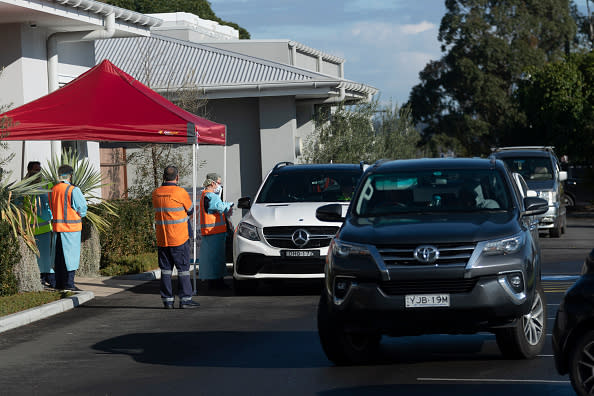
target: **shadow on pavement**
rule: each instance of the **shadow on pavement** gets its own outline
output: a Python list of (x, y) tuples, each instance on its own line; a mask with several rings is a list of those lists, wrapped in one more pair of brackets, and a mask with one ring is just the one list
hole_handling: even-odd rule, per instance
[[(319, 342), (318, 335), (316, 331), (198, 331), (192, 332), (149, 333), (134, 333), (105, 340), (93, 345), (93, 349), (109, 354), (128, 355), (138, 362), (152, 364), (197, 367), (270, 368), (299, 368), (328, 367), (333, 365), (326, 358)], [(496, 347), (485, 348), (485, 342), (493, 338), (487, 335), (461, 336), (455, 342), (448, 336), (433, 336), (390, 338), (384, 337), (377, 359), (373, 364), (379, 365), (420, 362), (463, 361), (476, 361), (487, 366), (491, 365), (494, 360), (503, 359)]]

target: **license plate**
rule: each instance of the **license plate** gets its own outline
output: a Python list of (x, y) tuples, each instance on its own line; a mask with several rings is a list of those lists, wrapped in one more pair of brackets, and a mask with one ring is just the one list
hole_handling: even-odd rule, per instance
[(425, 294), (421, 295), (405, 295), (405, 308), (431, 307), (450, 307), (450, 298), (449, 294)]
[(317, 250), (283, 250), (285, 251), (281, 251), (281, 255), (285, 257), (292, 258), (298, 258), (319, 257), (321, 253)]

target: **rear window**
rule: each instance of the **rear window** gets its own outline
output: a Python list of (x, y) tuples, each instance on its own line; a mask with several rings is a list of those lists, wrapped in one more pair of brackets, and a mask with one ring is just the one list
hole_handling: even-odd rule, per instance
[(412, 171), (397, 173), (372, 174), (364, 182), (354, 208), (356, 215), (367, 217), (389, 215), (395, 215), (404, 213), (429, 211), (434, 212), (452, 212), (457, 211), (472, 212), (498, 210), (510, 210), (513, 206), (511, 195), (503, 176), (499, 171), (495, 170), (434, 170)]
[(553, 180), (554, 173), (552, 167), (552, 162), (550, 158), (546, 157), (516, 157), (512, 158), (502, 158), (502, 160), (512, 172), (516, 172), (522, 175), (526, 181), (536, 181)]
[(315, 202), (345, 202), (350, 201), (361, 174), (359, 170), (326, 170), (297, 170), (293, 171), (285, 171), (271, 174), (267, 179), (256, 201), (258, 203)]

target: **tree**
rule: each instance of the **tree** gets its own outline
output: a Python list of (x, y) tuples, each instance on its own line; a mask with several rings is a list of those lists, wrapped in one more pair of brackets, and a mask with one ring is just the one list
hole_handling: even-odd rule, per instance
[(539, 69), (534, 67), (527, 70), (527, 78), (520, 83), (517, 96), (519, 105), (525, 116), (524, 128), (517, 142), (521, 144), (531, 144), (554, 145), (558, 152), (569, 155), (572, 160), (591, 160), (591, 154), (594, 147), (594, 121), (593, 117), (594, 99), (593, 91), (594, 75), (594, 53), (577, 53), (572, 55), (565, 60), (548, 64)]
[(421, 83), (412, 88), (409, 101), (415, 122), (425, 125), (424, 134), (425, 142), (430, 141), (430, 146), (441, 151), (453, 148), (458, 154), (473, 155), (489, 153), (489, 146), (500, 144), (504, 139), (514, 135), (514, 127), (522, 117), (514, 100), (514, 94), (527, 66), (541, 66), (547, 62), (561, 59), (576, 31), (575, 23), (570, 14), (569, 0), (445, 0), (447, 11), (441, 22), (438, 38), (444, 55), (440, 60), (430, 62), (420, 74)]
[(418, 131), (414, 128), (410, 114), (410, 109), (406, 108), (400, 109), (390, 103), (382, 108), (376, 100), (371, 102), (350, 106), (340, 105), (333, 111), (328, 107), (320, 108), (315, 119), (316, 125), (315, 130), (306, 140), (303, 157), (306, 162), (315, 163), (356, 163), (363, 161), (371, 163), (383, 158), (411, 158), (416, 156), (417, 152), (416, 146), (420, 139)]
[(217, 22), (223, 25), (230, 26), (238, 30), (240, 39), (250, 39), (250, 35), (248, 31), (235, 23), (221, 20), (212, 10), (210, 3), (206, 0), (100, 0), (100, 1), (123, 8), (146, 14), (154, 13), (187, 12), (196, 15), (203, 19), (212, 20)]

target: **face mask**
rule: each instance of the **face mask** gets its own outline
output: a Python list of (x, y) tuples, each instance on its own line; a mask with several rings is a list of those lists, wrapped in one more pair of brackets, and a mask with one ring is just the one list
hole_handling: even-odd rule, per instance
[(222, 185), (218, 184), (217, 185), (214, 190), (213, 192), (216, 194), (219, 194), (222, 190)]

